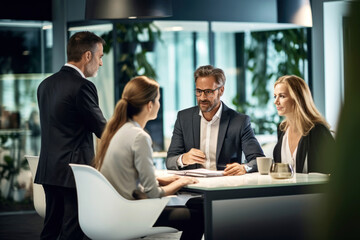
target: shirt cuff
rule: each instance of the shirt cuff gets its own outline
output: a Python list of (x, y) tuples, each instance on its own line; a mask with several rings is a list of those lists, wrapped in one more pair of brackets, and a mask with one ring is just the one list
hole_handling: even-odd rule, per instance
[(184, 155), (181, 155), (177, 160), (177, 164), (179, 168), (184, 168), (184, 165), (182, 161), (182, 156)]
[(244, 165), (245, 170), (247, 173), (251, 171), (252, 167), (249, 166), (245, 164)]

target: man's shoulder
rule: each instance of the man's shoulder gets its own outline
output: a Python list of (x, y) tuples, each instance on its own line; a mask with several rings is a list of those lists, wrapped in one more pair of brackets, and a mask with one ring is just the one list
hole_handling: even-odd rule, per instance
[(76, 70), (72, 68), (67, 66), (63, 66), (59, 71), (53, 74), (46, 78), (40, 83), (39, 87), (45, 85), (53, 85), (53, 84), (62, 86), (63, 87), (79, 88), (82, 86), (89, 86), (93, 89), (95, 87), (94, 83), (93, 83), (87, 79), (82, 77), (80, 74), (78, 74)]
[(67, 66), (63, 66), (59, 72), (58, 72), (61, 76), (61, 74), (65, 76), (69, 79), (72, 79), (72, 81), (77, 82), (80, 84), (85, 84), (94, 85), (91, 81), (83, 77), (73, 68)]

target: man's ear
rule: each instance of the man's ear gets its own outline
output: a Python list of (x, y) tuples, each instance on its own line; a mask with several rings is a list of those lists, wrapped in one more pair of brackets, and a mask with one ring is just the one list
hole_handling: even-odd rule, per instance
[(86, 51), (84, 54), (84, 55), (86, 62), (90, 62), (92, 58), (92, 54), (91, 51)]
[(224, 92), (224, 86), (222, 86), (219, 90), (219, 95), (222, 96)]

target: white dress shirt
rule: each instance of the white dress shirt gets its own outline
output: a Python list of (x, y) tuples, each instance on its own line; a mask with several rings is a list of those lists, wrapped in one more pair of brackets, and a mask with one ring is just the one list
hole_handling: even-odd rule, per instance
[(64, 65), (72, 68), (73, 68), (78, 71), (83, 78), (86, 78), (82, 71), (77, 67), (71, 64), (67, 63)]
[(204, 167), (211, 170), (216, 170), (216, 152), (217, 146), (218, 136), (220, 121), (222, 110), (222, 104), (221, 102), (219, 109), (210, 121), (207, 121), (204, 117), (201, 111), (199, 111), (199, 115), (201, 116), (200, 131), (200, 150), (205, 153), (206, 159), (206, 163)]
[[(213, 117), (211, 121), (207, 121), (203, 116), (201, 110), (199, 110), (199, 114), (201, 118), (200, 125), (200, 150), (206, 155), (206, 159), (205, 168), (213, 170), (217, 170), (216, 165), (216, 153), (218, 137), (219, 128), (222, 111), (222, 102), (220, 102), (220, 107), (216, 113)], [(182, 168), (188, 165), (184, 165), (182, 161), (182, 155), (177, 159), (178, 166)]]

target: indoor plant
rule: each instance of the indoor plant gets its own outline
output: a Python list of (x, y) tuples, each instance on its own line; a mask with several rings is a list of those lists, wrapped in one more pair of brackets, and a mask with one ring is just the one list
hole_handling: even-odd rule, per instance
[[(131, 23), (115, 23), (113, 30), (106, 33), (101, 36), (107, 43), (104, 48), (104, 54), (108, 53), (115, 43), (119, 45), (119, 53), (114, 53), (119, 55), (117, 64), (118, 64), (121, 82), (125, 83), (140, 73), (156, 80), (156, 75), (155, 71), (147, 59), (146, 52), (153, 51), (156, 40), (161, 40), (161, 30), (152, 22), (133, 22)], [(113, 31), (116, 31), (116, 42), (114, 43)], [(139, 44), (141, 47), (141, 51), (136, 51)]]
[[(251, 32), (251, 44), (246, 50), (246, 69), (251, 72), (252, 97), (256, 98), (256, 103), (251, 104), (247, 101), (240, 101), (237, 95), (233, 100), (233, 104), (237, 107), (237, 111), (250, 115), (254, 128), (255, 134), (272, 134), (277, 131), (277, 124), (281, 121), (276, 112), (270, 114), (266, 112), (272, 92), (268, 90), (268, 83), (272, 80), (284, 75), (289, 75), (293, 74), (304, 78), (303, 73), (304, 72), (301, 68), (304, 64), (300, 64), (301, 60), (304, 63), (307, 58), (307, 53), (306, 46), (307, 42), (305, 29), (300, 29), (279, 30), (275, 31)], [(273, 45), (274, 49), (280, 60), (277, 65), (277, 69), (272, 69), (269, 65), (268, 58), (269, 50), (268, 48), (270, 42)], [(259, 112), (259, 109), (264, 110)]]

